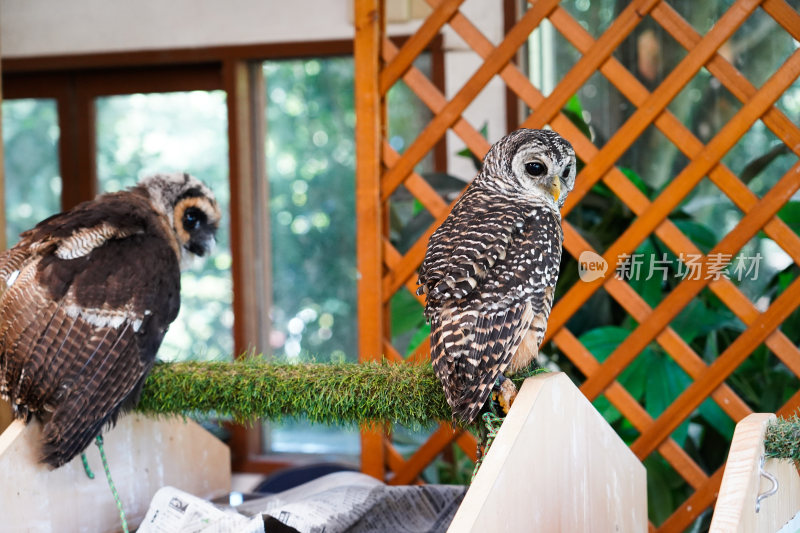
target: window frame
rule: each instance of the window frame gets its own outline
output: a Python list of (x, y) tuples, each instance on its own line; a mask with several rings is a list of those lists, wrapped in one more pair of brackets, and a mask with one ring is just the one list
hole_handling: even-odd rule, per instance
[[(226, 92), (228, 131), (231, 238), (234, 325), (233, 332), (235, 354), (269, 352), (269, 309), (271, 305), (270, 236), (268, 202), (269, 196), (264, 145), (266, 128), (265, 113), (252, 111), (265, 108), (264, 80), (261, 65), (262, 61), (353, 55), (353, 40), (264, 44), (15, 58), (3, 58), (2, 63), (2, 99), (47, 98), (56, 100), (60, 134), (58, 145), (62, 187), (61, 208), (68, 209), (98, 194), (96, 163), (95, 99), (99, 97), (140, 93), (203, 90), (222, 90)], [(262, 454), (262, 429), (260, 423), (245, 426), (227, 423), (233, 471), (267, 473), (309, 460), (307, 456), (295, 454)], [(426, 48), (432, 59), (432, 82), (444, 92), (444, 57), (441, 35)], [(433, 151), (436, 171), (446, 172), (447, 148), (444, 141)], [(391, 39), (400, 47), (407, 37)]]

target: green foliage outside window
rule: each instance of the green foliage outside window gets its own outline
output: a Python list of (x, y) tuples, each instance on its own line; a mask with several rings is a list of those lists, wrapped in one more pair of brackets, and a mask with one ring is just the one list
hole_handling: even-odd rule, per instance
[(204, 181), (214, 192), (223, 214), (215, 251), (199, 267), (182, 272), (180, 313), (169, 329), (159, 352), (160, 360), (210, 360), (231, 359), (233, 352), (232, 327), (233, 323), (231, 267), (227, 133), (227, 110), (224, 91), (194, 91), (188, 92), (137, 94), (100, 98), (96, 100), (97, 122), (97, 173), (101, 191), (113, 191), (134, 185), (141, 177), (158, 172), (187, 172)]
[(17, 242), (21, 232), (30, 228), (43, 219), (60, 211), (61, 183), (58, 154), (59, 130), (55, 100), (37, 99), (17, 99), (2, 101), (2, 121), (4, 152), (5, 188), (5, 203), (4, 210), (7, 242), (9, 247)]

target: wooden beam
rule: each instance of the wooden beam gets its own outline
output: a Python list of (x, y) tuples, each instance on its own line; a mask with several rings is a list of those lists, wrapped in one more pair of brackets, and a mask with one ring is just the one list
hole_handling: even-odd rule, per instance
[(353, 40), (327, 40), (325, 41), (293, 42), (223, 46), (198, 48), (177, 48), (146, 51), (116, 52), (9, 58), (3, 60), (6, 72), (26, 72), (76, 70), (86, 70), (102, 68), (117, 68), (162, 65), (192, 64), (213, 62), (219, 64), (225, 61), (246, 60), (282, 59), (297, 57), (314, 57), (351, 54), (353, 50)]
[[(247, 61), (225, 61), (223, 65), (223, 83), (227, 94), (228, 120), (231, 237), (234, 323), (233, 330), (235, 356), (264, 349), (262, 330), (266, 329), (268, 336), (269, 322), (263, 320), (267, 310), (263, 308), (258, 288), (263, 288), (263, 279), (259, 266), (264, 257), (264, 246), (257, 238), (266, 228), (259, 227), (263, 222), (262, 218), (255, 216), (257, 203), (263, 209), (266, 205), (266, 199), (261, 196), (266, 191), (257, 185), (266, 180), (263, 175), (256, 176), (257, 170), (264, 171), (256, 161), (255, 153), (263, 155), (263, 129), (261, 135), (262, 142), (254, 142), (254, 135), (259, 136), (253, 117), (264, 114), (263, 109), (255, 110), (252, 79), (254, 75), (260, 75), (260, 70), (255, 72)], [(257, 423), (252, 427), (230, 425), (233, 468), (238, 471), (252, 457), (262, 454), (261, 424)]]
[[(381, 38), (384, 32), (383, 0), (355, 0), (354, 9), (355, 32), (354, 51), (356, 117), (355, 139), (356, 143), (356, 211), (358, 290), (359, 361), (379, 360), (383, 349), (383, 302), (381, 296), (382, 252), (382, 222), (380, 193), (381, 149), (384, 128), (381, 99), (379, 90)], [(385, 472), (385, 456), (382, 427), (362, 428), (361, 446), (362, 471), (382, 480)]]

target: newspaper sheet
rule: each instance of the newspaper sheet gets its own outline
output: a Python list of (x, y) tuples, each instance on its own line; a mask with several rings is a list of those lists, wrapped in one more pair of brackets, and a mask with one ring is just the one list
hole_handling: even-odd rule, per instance
[(209, 502), (175, 488), (167, 486), (158, 490), (151, 501), (148, 511), (138, 530), (139, 533), (264, 533), (264, 523), (260, 515), (249, 518), (235, 512), (222, 510)]
[(172, 487), (164, 487), (157, 492), (139, 529), (139, 533), (265, 533), (264, 516), (268, 515), (285, 525), (302, 533), (363, 533), (370, 532), (393, 533), (417, 533), (446, 531), (466, 491), (466, 487), (443, 485), (404, 486), (388, 486), (369, 476), (356, 472), (339, 472), (322, 477), (281, 493), (247, 501), (235, 508), (224, 509)]
[(446, 531), (466, 491), (464, 486), (433, 485), (415, 486), (388, 486), (373, 478), (357, 472), (342, 472), (328, 475), (281, 493), (260, 499), (248, 501), (236, 508), (244, 514), (268, 514), (283, 523), (303, 533), (376, 532), (400, 532), (409, 533)]

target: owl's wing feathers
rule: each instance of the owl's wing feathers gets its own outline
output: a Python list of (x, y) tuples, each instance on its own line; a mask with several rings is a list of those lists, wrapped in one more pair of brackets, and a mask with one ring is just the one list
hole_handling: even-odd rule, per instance
[[(512, 214), (513, 229), (509, 230), (503, 253), (477, 281), (476, 285), (461, 296), (442, 296), (436, 301), (429, 299), (425, 311), (431, 319), (432, 360), (436, 373), (445, 385), (446, 395), (455, 415), (469, 423), (475, 418), (487, 399), (498, 376), (504, 372), (533, 323), (546, 323), (549, 313), (559, 268), (561, 235), (559, 222), (550, 216), (535, 212), (523, 217), (524, 223), (520, 225)], [(475, 248), (475, 243), (467, 242), (463, 246)]]
[(499, 211), (491, 209), (493, 196), (472, 186), (462, 197), (444, 222), (432, 235), (418, 278), (419, 294), (426, 293), (428, 301), (460, 299), (476, 289), (483, 281), (496, 263), (504, 260), (514, 232), (524, 224), (524, 209), (513, 206)]
[[(106, 423), (115, 421), (120, 408), (136, 400), (145, 375), (153, 363), (156, 351), (170, 322), (176, 317), (179, 305), (180, 276), (177, 255), (149, 219), (147, 213), (136, 208), (136, 201), (127, 200), (128, 217), (118, 216), (117, 225), (106, 222), (91, 226), (80, 223), (79, 211), (65, 212), (60, 220), (50, 218), (25, 234), (19, 245), (0, 256), (0, 353), (6, 353), (0, 364), (0, 391), (26, 417), (36, 411), (45, 418), (44, 437), (44, 460), (53, 466), (59, 466), (86, 447)], [(60, 236), (48, 228), (59, 228)]]

